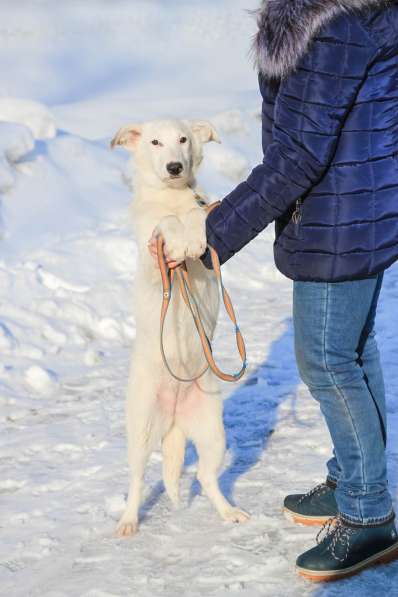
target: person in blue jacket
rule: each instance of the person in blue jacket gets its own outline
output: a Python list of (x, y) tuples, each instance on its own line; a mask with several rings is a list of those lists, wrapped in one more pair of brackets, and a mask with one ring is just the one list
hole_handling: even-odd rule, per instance
[[(398, 543), (391, 496), (388, 490), (386, 466), (386, 409), (383, 377), (374, 329), (376, 310), (384, 272), (398, 257), (398, 0), (263, 0), (258, 16), (259, 30), (254, 44), (262, 103), (263, 162), (207, 216), (207, 242), (215, 248), (223, 264), (275, 220), (275, 262), (280, 271), (294, 281), (294, 321), (296, 357), (301, 377), (319, 404), (333, 441), (334, 453), (328, 464), (327, 480), (305, 494), (286, 496), (284, 510), (296, 523), (317, 524), (330, 520), (323, 540), (297, 558), (298, 573), (313, 580), (332, 580), (351, 575), (368, 566), (398, 558)], [(202, 257), (205, 266), (212, 267), (208, 250)]]
[[(334, 518), (323, 541), (297, 559), (298, 572), (307, 578), (326, 580), (344, 577), (372, 564), (398, 558), (398, 546), (391, 495), (388, 490), (386, 466), (386, 410), (383, 377), (374, 329), (377, 304), (385, 269), (398, 259), (398, 2), (394, 0), (264, 0), (258, 12), (259, 30), (254, 44), (263, 104), (262, 110), (263, 162), (207, 216), (208, 243), (215, 248), (223, 264), (274, 220), (276, 232), (274, 251), (277, 268), (294, 281), (294, 321), (296, 357), (301, 377), (319, 404), (333, 440), (334, 456), (329, 460), (327, 480), (306, 494), (286, 496), (284, 508), (296, 522), (319, 523)], [(202, 258), (207, 268), (212, 265), (207, 251)]]

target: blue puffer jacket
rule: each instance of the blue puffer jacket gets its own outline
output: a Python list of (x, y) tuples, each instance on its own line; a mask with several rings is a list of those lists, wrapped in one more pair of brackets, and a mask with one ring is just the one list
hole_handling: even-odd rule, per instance
[[(256, 42), (260, 87), (263, 98), (263, 161), (209, 216), (207, 222), (208, 241), (218, 252), (221, 262), (225, 262), (272, 222), (276, 220), (275, 261), (279, 270), (291, 279), (309, 281), (341, 281), (368, 277), (382, 271), (398, 259), (398, 0), (265, 0), (259, 12), (259, 31)], [(208, 252), (202, 257), (206, 266), (211, 267)]]

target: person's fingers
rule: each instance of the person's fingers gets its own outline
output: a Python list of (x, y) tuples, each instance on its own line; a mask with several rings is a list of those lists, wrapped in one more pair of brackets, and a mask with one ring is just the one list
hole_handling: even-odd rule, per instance
[(175, 261), (171, 261), (171, 260), (167, 262), (167, 264), (170, 269), (174, 269), (175, 268), (179, 265), (180, 265), (180, 262)]
[(157, 249), (152, 244), (148, 243), (148, 245), (147, 245), (149, 253), (153, 256), (157, 255)]
[[(156, 268), (159, 268), (158, 261), (157, 238), (158, 237), (152, 236), (147, 244), (149, 253), (155, 261)], [(179, 265), (180, 265), (181, 261), (176, 261), (171, 258), (166, 245), (164, 247), (165, 262), (166, 260), (167, 266), (171, 269), (173, 269)]]
[(150, 243), (148, 243), (148, 250), (150, 255), (153, 259), (157, 268), (159, 267), (158, 264), (158, 256), (157, 249), (156, 245), (154, 245)]
[(177, 261), (171, 257), (170, 258), (170, 254), (167, 252), (165, 252), (165, 258), (167, 265), (168, 265), (172, 264), (170, 263), (177, 264), (181, 263), (181, 261)]

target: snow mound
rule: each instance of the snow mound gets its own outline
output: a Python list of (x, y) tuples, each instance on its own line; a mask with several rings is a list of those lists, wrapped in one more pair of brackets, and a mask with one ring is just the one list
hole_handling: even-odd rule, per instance
[(35, 143), (34, 138), (29, 128), (22, 124), (11, 123), (7, 122), (0, 122), (0, 148), (6, 159), (10, 162), (15, 163), (23, 157), (33, 149)]
[(232, 134), (247, 133), (247, 127), (243, 120), (242, 111), (238, 110), (231, 110), (222, 112), (212, 117), (212, 122), (216, 128), (220, 133)]
[(25, 125), (0, 121), (0, 192), (5, 192), (14, 186), (16, 175), (14, 164), (32, 150), (33, 150), (35, 143), (32, 133)]
[(246, 158), (238, 151), (218, 146), (213, 146), (208, 149), (208, 158), (216, 172), (234, 182), (240, 182), (247, 174), (249, 166)]
[(56, 128), (55, 119), (46, 106), (35, 101), (9, 97), (2, 97), (0, 100), (0, 121), (10, 122), (24, 124), (31, 132), (35, 139), (46, 139), (55, 137), (56, 133)]
[(48, 394), (52, 392), (56, 387), (58, 382), (56, 374), (52, 371), (41, 367), (37, 365), (31, 365), (25, 372), (25, 381), (30, 388), (36, 392), (42, 394)]

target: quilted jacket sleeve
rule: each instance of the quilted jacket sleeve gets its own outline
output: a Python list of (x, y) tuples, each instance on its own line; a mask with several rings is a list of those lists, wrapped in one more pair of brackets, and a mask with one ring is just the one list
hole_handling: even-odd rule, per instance
[[(254, 169), (246, 180), (237, 186), (207, 218), (207, 233), (208, 243), (215, 248), (222, 264), (226, 261), (263, 230), (267, 225), (290, 209), (298, 199), (306, 195), (322, 178), (333, 158), (344, 122), (367, 76), (368, 68), (377, 50), (360, 24), (350, 22), (341, 24), (333, 38), (329, 31), (315, 39), (309, 51), (295, 72), (281, 82), (275, 103), (272, 142), (266, 146), (263, 162)], [(211, 261), (208, 250), (202, 257), (204, 264), (211, 269)]]

